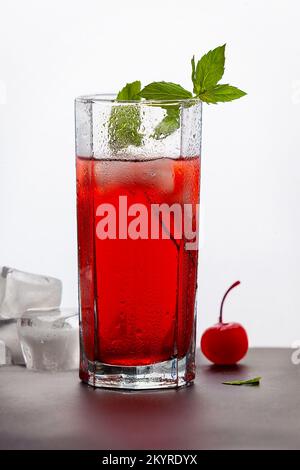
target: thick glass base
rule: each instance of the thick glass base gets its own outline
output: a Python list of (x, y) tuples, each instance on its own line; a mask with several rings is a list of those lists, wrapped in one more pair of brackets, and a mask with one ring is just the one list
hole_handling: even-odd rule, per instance
[(175, 388), (181, 387), (189, 384), (194, 380), (195, 374), (195, 368), (194, 361), (191, 361), (191, 354), (186, 354), (188, 355), (180, 359), (175, 358), (170, 360), (145, 366), (114, 366), (97, 362), (87, 361), (87, 370), (80, 374), (82, 380), (90, 385), (94, 387), (135, 390), (152, 389)]

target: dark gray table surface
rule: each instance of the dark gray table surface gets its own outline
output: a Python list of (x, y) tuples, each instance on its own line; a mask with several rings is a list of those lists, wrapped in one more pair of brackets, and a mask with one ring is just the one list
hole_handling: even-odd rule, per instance
[[(79, 382), (77, 372), (64, 372), (53, 374), (27, 371), (24, 367), (10, 366), (0, 367), (0, 449), (202, 449), (300, 449), (300, 367), (291, 363), (291, 349), (252, 349), (241, 365), (229, 368), (210, 366), (201, 358), (197, 368), (197, 379), (193, 386), (179, 390), (134, 392), (122, 392), (107, 390), (95, 390)], [(225, 380), (254, 377), (258, 375), (264, 377), (259, 387), (240, 387), (223, 385), (221, 381)]]

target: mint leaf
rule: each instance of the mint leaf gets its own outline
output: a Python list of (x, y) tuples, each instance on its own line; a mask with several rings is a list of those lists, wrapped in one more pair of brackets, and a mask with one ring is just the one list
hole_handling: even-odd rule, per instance
[[(225, 55), (225, 48), (226, 44), (222, 45), (210, 51), (206, 54), (198, 61), (194, 75), (193, 83), (194, 85), (194, 92), (198, 95), (202, 92), (211, 88), (217, 84), (222, 77), (224, 73)], [(192, 68), (194, 65), (192, 62)]]
[[(117, 152), (131, 145), (137, 146), (141, 146), (143, 140), (143, 136), (139, 131), (141, 124), (141, 120), (139, 107), (133, 104), (131, 104), (124, 106), (113, 106), (109, 120), (108, 129), (109, 145), (112, 151)], [(141, 81), (136, 81), (131, 83), (127, 83), (118, 94), (116, 100), (119, 101), (123, 101), (140, 100), (139, 93), (141, 90)]]
[(225, 58), (225, 49), (226, 45), (225, 44), (210, 51), (199, 60), (195, 70), (195, 61), (193, 56), (191, 63), (192, 65), (192, 79), (194, 86), (194, 93), (203, 101), (207, 103), (228, 102), (240, 98), (246, 94), (245, 92), (233, 86), (226, 84), (217, 84), (224, 74)]
[(186, 90), (180, 85), (173, 83), (169, 82), (165, 82), (155, 82), (151, 83), (143, 88), (139, 94), (139, 96), (148, 100), (178, 100), (192, 98), (192, 93)]
[(245, 92), (233, 86), (226, 84), (219, 84), (199, 94), (199, 98), (203, 101), (207, 103), (211, 103), (215, 104), (218, 102), (226, 102), (234, 100), (242, 97), (246, 95)]
[(167, 110), (166, 115), (163, 119), (156, 127), (152, 136), (153, 137), (158, 140), (163, 139), (170, 135), (177, 130), (180, 126), (180, 111), (178, 106), (168, 109)]
[(260, 384), (260, 380), (263, 378), (261, 376), (246, 380), (238, 380), (234, 381), (222, 382), (222, 384), (229, 385), (249, 385), (256, 386)]
[(127, 83), (118, 94), (116, 100), (121, 101), (140, 100), (139, 94), (141, 90), (141, 83), (140, 81), (136, 81), (131, 83)]

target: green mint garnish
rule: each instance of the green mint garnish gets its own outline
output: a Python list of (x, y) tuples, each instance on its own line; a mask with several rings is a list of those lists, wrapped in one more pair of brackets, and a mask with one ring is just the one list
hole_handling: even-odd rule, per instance
[(119, 101), (123, 101), (140, 100), (140, 98), (139, 94), (141, 90), (141, 83), (140, 81), (136, 81), (131, 83), (127, 83), (125, 87), (118, 93), (116, 100)]
[(215, 104), (219, 102), (226, 102), (234, 100), (243, 97), (246, 93), (239, 89), (233, 86), (226, 84), (217, 84), (212, 88), (203, 92), (199, 95), (202, 101), (204, 101), (207, 103), (211, 103)]
[(178, 100), (192, 98), (192, 93), (186, 90), (178, 84), (167, 82), (161, 81), (163, 82), (153, 82), (146, 86), (140, 91), (139, 95), (143, 98), (150, 100)]
[[(210, 51), (201, 58), (196, 64), (194, 56), (191, 61), (192, 71), (193, 94), (178, 84), (163, 81), (150, 83), (141, 90), (141, 83), (138, 81), (128, 84), (121, 90), (117, 96), (116, 101), (127, 101), (143, 99), (157, 101), (163, 100), (178, 101), (188, 99), (198, 99), (204, 102), (215, 104), (219, 102), (227, 102), (240, 98), (247, 93), (233, 86), (226, 84), (220, 84), (219, 82), (223, 76), (225, 67), (225, 44)], [(141, 124), (141, 120), (138, 107), (128, 105), (119, 108), (115, 107), (112, 111), (109, 124), (109, 142), (112, 149), (117, 151), (130, 145), (139, 146), (143, 143), (143, 137), (139, 130)], [(157, 125), (151, 137), (158, 139), (163, 139), (175, 132), (180, 126), (180, 104), (171, 104), (169, 105), (160, 106), (165, 110), (165, 115), (161, 122)]]
[[(142, 144), (143, 137), (139, 130), (141, 123), (140, 111), (138, 106), (129, 104), (128, 106), (117, 106), (113, 107), (110, 117), (108, 126), (109, 144), (113, 151), (119, 151), (131, 145), (138, 147)], [(141, 81), (134, 81), (136, 82), (129, 83), (118, 93), (116, 101), (133, 101), (140, 100), (139, 92), (141, 91)]]
[(243, 385), (249, 385), (256, 386), (260, 384), (260, 379), (261, 381), (262, 377), (254, 377), (256, 378), (245, 380), (238, 380), (234, 381), (222, 382), (222, 384), (229, 385), (238, 385), (236, 386)]
[(194, 57), (192, 59), (192, 79), (194, 87), (194, 92), (196, 96), (200, 96), (203, 92), (213, 88), (221, 79), (224, 73), (225, 57), (225, 45), (217, 47), (216, 49), (210, 51), (206, 54), (198, 61), (197, 66), (195, 66)]

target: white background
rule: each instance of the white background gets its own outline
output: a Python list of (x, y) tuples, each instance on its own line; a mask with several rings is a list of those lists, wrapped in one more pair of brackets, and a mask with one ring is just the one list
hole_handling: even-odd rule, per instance
[(73, 97), (86, 93), (117, 91), (125, 82), (140, 79), (145, 83), (155, 80), (170, 80), (190, 88), (190, 57), (195, 53), (198, 57), (211, 48), (227, 42), (227, 68), (223, 81), (237, 85), (248, 92), (248, 96), (234, 103), (204, 106), (201, 228), (202, 235), (199, 286), (199, 332), (217, 320), (220, 299), (224, 291), (233, 281), (240, 279), (242, 283), (227, 301), (224, 319), (239, 321), (246, 326), (252, 346), (288, 346), (300, 337), (300, 223), (299, 218), (300, 186), (300, 44), (299, 37), (300, 3), (296, 0), (161, 1), (35, 0), (0, 0), (0, 263), (26, 270), (60, 277), (64, 283), (64, 306), (76, 305), (77, 295)]

